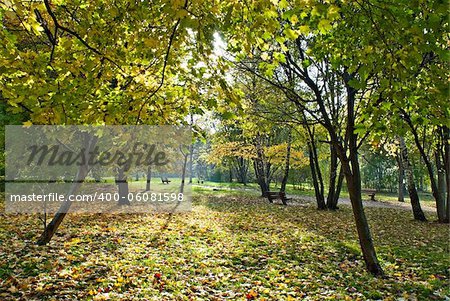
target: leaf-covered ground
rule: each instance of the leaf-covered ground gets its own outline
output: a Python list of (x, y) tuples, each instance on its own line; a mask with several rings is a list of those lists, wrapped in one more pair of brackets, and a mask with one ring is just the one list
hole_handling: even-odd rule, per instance
[(263, 199), (226, 194), (196, 193), (192, 213), (147, 215), (68, 215), (49, 246), (40, 247), (33, 244), (43, 228), (35, 215), (12, 215), (0, 214), (0, 300), (328, 300), (449, 300), (449, 225), (414, 222), (409, 211), (380, 208), (366, 208), (381, 263), (387, 275), (383, 278), (374, 278), (365, 272), (363, 260), (360, 255), (350, 207), (344, 206), (337, 212), (321, 212), (310, 206), (282, 206), (269, 204)]

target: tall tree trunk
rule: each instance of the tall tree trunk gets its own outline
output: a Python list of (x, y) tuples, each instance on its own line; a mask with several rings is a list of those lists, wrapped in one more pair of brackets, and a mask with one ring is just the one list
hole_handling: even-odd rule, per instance
[(258, 134), (256, 138), (255, 144), (256, 152), (257, 157), (253, 159), (255, 175), (257, 179), (258, 184), (261, 189), (261, 197), (267, 197), (267, 192), (270, 191), (270, 163), (266, 162), (266, 160), (263, 148), (261, 144), (262, 137)]
[[(367, 270), (372, 274), (376, 276), (384, 275), (378, 260), (371, 235), (369, 225), (363, 207), (361, 192), (361, 177), (358, 156), (358, 137), (355, 133), (355, 96), (357, 91), (348, 84), (353, 76), (345, 72), (343, 78), (345, 83), (347, 94), (347, 119), (346, 136), (348, 143), (349, 158), (346, 156), (347, 148), (344, 141), (344, 147), (340, 140), (330, 122), (328, 120), (328, 130), (333, 144), (339, 157), (346, 180), (351, 203), (360, 244)], [(319, 102), (323, 116), (328, 116), (322, 102)]]
[[(193, 159), (194, 143), (191, 143), (189, 147), (189, 164), (190, 162), (189, 169), (189, 184), (192, 184), (193, 182)], [(193, 114), (191, 111), (190, 116), (190, 126), (192, 132), (193, 123), (194, 121)]]
[(150, 164), (147, 168), (146, 179), (146, 191), (150, 191), (151, 189), (151, 185), (152, 171), (151, 166)]
[(125, 175), (123, 167), (119, 167), (118, 169), (118, 173), (116, 181), (116, 183), (118, 186), (119, 200), (118, 204), (121, 205), (130, 205), (130, 202), (128, 198), (129, 191), (128, 180), (126, 175)]
[(190, 161), (189, 168), (189, 184), (192, 184), (193, 182), (193, 145), (191, 145), (190, 148), (190, 153), (189, 158), (190, 156), (189, 163)]
[(304, 117), (304, 122), (305, 122), (304, 126), (308, 133), (309, 140), (307, 143), (309, 155), (309, 159), (311, 174), (313, 182), (317, 204), (318, 210), (322, 210), (326, 209), (326, 205), (324, 195), (324, 191), (323, 178), (322, 178), (319, 164), (317, 156), (317, 148), (315, 143), (314, 130), (310, 128)]
[(437, 172), (437, 182), (438, 196), (439, 200), (437, 209), (439, 221), (446, 222), (447, 217), (446, 202), (446, 176), (443, 162), (442, 161), (438, 150), (435, 153), (435, 157)]
[(370, 231), (363, 207), (361, 195), (361, 183), (359, 169), (354, 167), (353, 172), (350, 167), (349, 162), (341, 161), (343, 167), (347, 185), (352, 207), (358, 235), (361, 248), (367, 269), (374, 275), (382, 275), (383, 272), (377, 258)]
[(268, 184), (265, 178), (265, 173), (263, 169), (262, 162), (259, 160), (255, 158), (253, 161), (254, 169), (257, 182), (260, 187), (261, 193), (261, 197), (267, 197), (267, 193), (269, 190)]
[(439, 192), (438, 185), (434, 173), (432, 164), (430, 159), (426, 153), (424, 147), (421, 142), (418, 134), (417, 129), (412, 122), (409, 116), (405, 111), (403, 117), (409, 126), (414, 137), (414, 141), (419, 151), (427, 169), (431, 187), (432, 193), (436, 203), (437, 213), (439, 222), (445, 222), (446, 214), (445, 209), (445, 205), (441, 205), (446, 201), (441, 198), (441, 194)]
[(192, 184), (193, 182), (193, 156), (194, 146), (193, 142), (190, 146), (189, 161), (189, 184)]
[(87, 163), (91, 161), (91, 156), (97, 142), (98, 138), (86, 133), (84, 138), (83, 147), (85, 151), (84, 157), (86, 158), (85, 163), (87, 164), (79, 166), (76, 177), (69, 190), (67, 194), (66, 200), (63, 202), (58, 211), (50, 222), (45, 228), (44, 231), (40, 237), (37, 242), (38, 245), (45, 245), (50, 241), (65, 217), (70, 208), (72, 203), (68, 200), (70, 196), (75, 194), (77, 192), (84, 181), (91, 167)]
[(187, 165), (188, 157), (189, 154), (183, 154), (184, 157), (183, 162), (182, 170), (181, 181), (179, 193), (184, 193), (185, 179), (186, 169)]
[(286, 152), (285, 165), (283, 179), (282, 179), (280, 191), (283, 192), (285, 192), (288, 179), (289, 175), (290, 164), (291, 148), (291, 142), (292, 138), (291, 131), (289, 131), (288, 136), (288, 140)]
[(319, 181), (316, 170), (316, 166), (314, 158), (313, 159), (314, 156), (311, 144), (308, 141), (309, 159), (311, 173), (317, 204), (318, 210), (322, 210), (326, 209), (326, 205), (325, 203), (324, 196), (320, 187)]
[(412, 207), (414, 219), (421, 221), (426, 221), (426, 218), (421, 208), (419, 197), (416, 189), (414, 179), (414, 175), (411, 164), (409, 160), (407, 148), (403, 137), (400, 137), (401, 161), (403, 162), (404, 168), (406, 175), (408, 187), (408, 190)]
[(337, 210), (338, 208), (338, 203), (342, 187), (344, 178), (344, 174), (343, 172), (342, 165), (339, 170), (339, 174), (338, 175), (334, 197), (329, 205), (327, 201), (327, 208), (331, 210)]
[(443, 142), (444, 154), (444, 166), (446, 182), (446, 217), (444, 221), (444, 222), (449, 223), (450, 219), (450, 142), (449, 144), (450, 138), (450, 128), (443, 126), (442, 129)]
[(236, 175), (238, 179), (238, 182), (244, 184), (246, 187), (247, 183), (248, 165), (249, 165), (247, 160), (243, 157), (241, 156), (236, 158), (235, 157), (236, 166), (235, 171), (236, 169)]
[(337, 210), (337, 201), (339, 197), (340, 191), (340, 187), (339, 187), (342, 183), (342, 178), (341, 169), (339, 173), (341, 178), (339, 180), (337, 172), (338, 164), (338, 159), (336, 151), (332, 145), (330, 145), (330, 167), (329, 184), (329, 188), (327, 198), (327, 202), (326, 204), (328, 209), (333, 210)]
[(398, 201), (400, 202), (404, 202), (404, 171), (402, 159), (401, 152), (398, 152), (396, 156), (396, 160), (398, 165)]

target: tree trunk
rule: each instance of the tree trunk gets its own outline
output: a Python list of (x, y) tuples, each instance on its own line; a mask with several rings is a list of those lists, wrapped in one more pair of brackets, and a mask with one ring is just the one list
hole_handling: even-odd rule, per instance
[(255, 143), (256, 153), (257, 157), (253, 159), (255, 175), (257, 179), (258, 184), (261, 189), (261, 197), (267, 197), (267, 192), (270, 191), (270, 178), (269, 180), (270, 172), (270, 163), (266, 162), (266, 160), (263, 148), (261, 142), (262, 137), (259, 135), (257, 135)]
[(384, 274), (378, 261), (367, 220), (363, 207), (361, 195), (361, 183), (360, 179), (359, 168), (357, 168), (352, 172), (348, 162), (342, 162), (347, 185), (352, 207), (358, 235), (361, 248), (367, 269), (374, 275), (378, 276)]
[(151, 166), (150, 164), (147, 168), (146, 179), (146, 191), (150, 191), (151, 189), (151, 185), (152, 171)]
[(288, 142), (286, 152), (285, 166), (283, 178), (281, 184), (280, 192), (285, 192), (288, 179), (289, 175), (290, 164), (291, 146), (291, 142), (292, 138), (291, 133), (289, 130), (288, 137)]
[(179, 193), (184, 193), (185, 179), (186, 170), (188, 158), (188, 154), (183, 154), (184, 156), (184, 158), (182, 170), (181, 182), (180, 189)]
[(405, 143), (403, 137), (400, 137), (401, 161), (404, 165), (403, 169), (405, 170), (407, 181), (408, 187), (408, 191), (412, 207), (414, 219), (421, 221), (426, 221), (426, 218), (421, 208), (419, 197), (416, 189), (414, 179), (414, 175), (411, 164), (409, 160), (407, 148)]
[(312, 149), (312, 147), (310, 143), (308, 143), (309, 155), (309, 160), (312, 179), (317, 203), (317, 209), (322, 210), (326, 209), (326, 205), (325, 203), (324, 196), (320, 188), (319, 180), (316, 171), (316, 166), (315, 161), (313, 157), (314, 155)]
[(438, 194), (437, 209), (438, 217), (439, 221), (444, 222), (446, 222), (447, 217), (446, 202), (446, 177), (443, 163), (442, 162), (440, 155), (438, 151), (436, 151), (435, 154), (436, 165), (437, 171), (437, 186)]
[(86, 133), (83, 144), (84, 144), (83, 148), (85, 151), (86, 164), (79, 167), (76, 177), (69, 190), (66, 199), (62, 204), (50, 223), (46, 226), (44, 231), (40, 237), (37, 242), (38, 245), (45, 245), (50, 241), (66, 215), (70, 208), (72, 203), (68, 200), (69, 196), (73, 195), (77, 192), (84, 181), (91, 167), (86, 163), (91, 161), (91, 156), (98, 139), (97, 137), (91, 135)]
[(444, 202), (446, 201), (441, 198), (441, 194), (439, 192), (438, 185), (434, 173), (432, 164), (429, 158), (426, 153), (423, 145), (421, 144), (417, 130), (414, 126), (409, 116), (409, 115), (404, 114), (403, 118), (404, 117), (409, 126), (414, 137), (414, 140), (417, 147), (425, 164), (427, 169), (431, 187), (432, 193), (436, 203), (437, 213), (439, 222), (445, 222), (446, 215)]
[[(189, 160), (190, 164), (189, 169), (189, 184), (192, 184), (193, 182), (193, 159), (194, 143), (191, 143), (189, 147)], [(192, 111), (190, 114), (190, 124), (191, 132), (192, 130), (194, 119)]]
[(343, 170), (341, 165), (339, 172), (337, 180), (336, 187), (334, 195), (334, 197), (330, 203), (329, 204), (327, 199), (327, 208), (331, 210), (337, 210), (338, 208), (338, 203), (343, 182), (344, 178), (344, 175)]
[(327, 198), (327, 202), (326, 204), (328, 209), (333, 210), (337, 210), (337, 204), (339, 196), (343, 178), (342, 169), (339, 170), (339, 177), (337, 173), (338, 163), (338, 159), (336, 151), (332, 145), (330, 145), (330, 169), (329, 184), (329, 188)]
[[(364, 212), (361, 194), (361, 176), (358, 158), (358, 136), (355, 132), (355, 100), (356, 90), (348, 84), (352, 77), (350, 74), (344, 74), (344, 78), (347, 94), (347, 120), (346, 135), (348, 138), (348, 149), (349, 157), (346, 156), (347, 148), (344, 142), (344, 147), (331, 124), (328, 128), (331, 140), (339, 157), (346, 180), (351, 203), (360, 244), (363, 255), (365, 261), (366, 267), (370, 273), (376, 276), (380, 276), (384, 274), (378, 260), (372, 239), (368, 222)], [(319, 103), (324, 116), (327, 116), (322, 103)]]
[(236, 162), (236, 166), (235, 169), (238, 182), (243, 184), (246, 185), (247, 185), (247, 181), (248, 167), (248, 161), (243, 157), (241, 156), (234, 159), (234, 162)]
[(310, 168), (314, 187), (317, 204), (318, 210), (322, 210), (326, 209), (326, 205), (324, 197), (324, 191), (323, 178), (322, 178), (319, 164), (317, 156), (317, 151), (315, 142), (314, 131), (310, 128), (305, 119), (305, 127), (308, 133), (309, 139), (307, 143), (308, 147)]
[(268, 184), (265, 178), (264, 173), (263, 167), (261, 165), (263, 164), (258, 159), (254, 159), (253, 163), (256, 177), (257, 182), (260, 187), (261, 193), (261, 197), (267, 197), (267, 193), (269, 190)]
[(401, 153), (399, 151), (396, 157), (396, 160), (398, 164), (398, 201), (400, 202), (404, 202), (404, 171)]
[(192, 184), (193, 178), (193, 156), (194, 144), (191, 144), (190, 146), (189, 163), (190, 161), (189, 168), (189, 184)]
[(123, 167), (119, 167), (118, 169), (118, 173), (116, 181), (116, 183), (118, 186), (119, 200), (118, 204), (121, 205), (130, 205), (130, 202), (128, 198), (129, 190), (127, 176), (125, 175)]
[(442, 133), (443, 131), (443, 137), (444, 159), (444, 166), (446, 182), (446, 217), (444, 221), (444, 222), (449, 223), (450, 219), (450, 142), (449, 144), (450, 138), (450, 128), (443, 126)]

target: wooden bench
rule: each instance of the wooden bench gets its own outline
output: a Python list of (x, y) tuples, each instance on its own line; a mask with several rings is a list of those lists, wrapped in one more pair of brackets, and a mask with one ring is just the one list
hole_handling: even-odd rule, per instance
[(375, 189), (363, 189), (362, 192), (363, 194), (367, 194), (369, 196), (371, 201), (376, 201), (375, 196), (377, 192)]
[(273, 203), (273, 200), (279, 199), (282, 201), (283, 205), (287, 205), (287, 201), (293, 199), (291, 198), (287, 198), (285, 192), (276, 192), (268, 191), (267, 193), (267, 197), (270, 203)]
[(164, 185), (165, 183), (168, 184), (171, 182), (167, 177), (161, 177), (161, 180)]

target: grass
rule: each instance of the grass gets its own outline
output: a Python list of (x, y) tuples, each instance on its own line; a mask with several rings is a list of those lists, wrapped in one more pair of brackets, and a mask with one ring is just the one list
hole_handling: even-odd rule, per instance
[(415, 222), (409, 211), (380, 208), (367, 208), (366, 210), (381, 263), (386, 273), (385, 278), (375, 278), (366, 273), (358, 244), (350, 207), (344, 206), (337, 212), (316, 211), (313, 206), (281, 206), (270, 204), (247, 191), (212, 191), (199, 187), (195, 190), (192, 213), (168, 214), (88, 214), (67, 216), (57, 234), (48, 246), (38, 247), (32, 243), (42, 231), (36, 215), (1, 215), (0, 226), (0, 300), (253, 300), (418, 300), (444, 300), (450, 296), (448, 267), (450, 266), (448, 241), (449, 233), (448, 225)]

